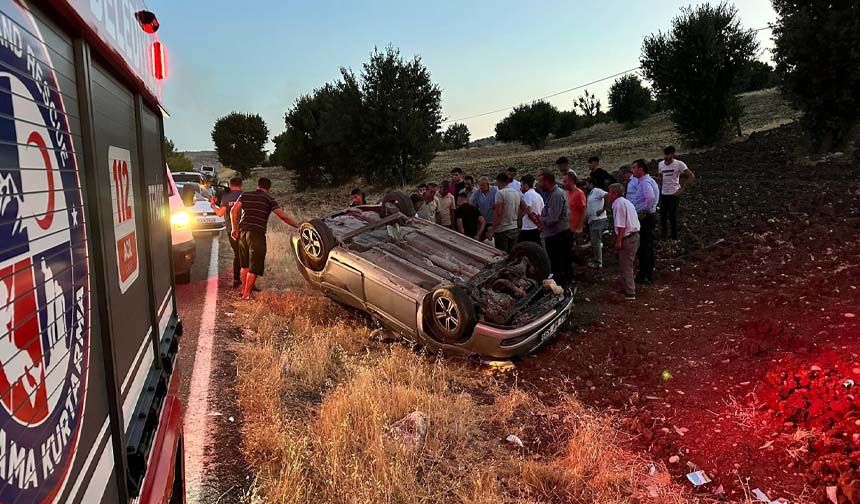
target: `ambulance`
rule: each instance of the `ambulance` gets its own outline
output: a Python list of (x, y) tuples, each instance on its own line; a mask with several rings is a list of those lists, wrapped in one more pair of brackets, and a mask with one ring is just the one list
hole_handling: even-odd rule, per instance
[(182, 326), (177, 314), (163, 136), (162, 86), (166, 75), (165, 52), (159, 40), (159, 21), (141, 0), (0, 0), (0, 503), (184, 503), (182, 405), (178, 397), (177, 353)]

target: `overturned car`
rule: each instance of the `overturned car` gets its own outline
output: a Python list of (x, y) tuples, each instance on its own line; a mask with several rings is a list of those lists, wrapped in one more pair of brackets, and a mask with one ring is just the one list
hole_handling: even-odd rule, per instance
[(308, 282), (336, 301), (363, 311), (383, 325), (435, 350), (496, 358), (508, 358), (532, 351), (553, 337), (567, 320), (573, 301), (572, 293), (561, 288), (548, 278), (550, 270), (549, 260), (543, 248), (534, 243), (518, 243), (510, 255), (431, 222), (416, 217), (410, 199), (403, 193), (391, 192), (377, 205), (359, 206), (303, 223), (290, 239), (299, 269)]

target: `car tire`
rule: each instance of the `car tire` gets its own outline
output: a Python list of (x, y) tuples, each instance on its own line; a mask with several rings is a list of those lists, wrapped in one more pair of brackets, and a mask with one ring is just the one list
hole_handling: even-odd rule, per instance
[(551, 265), (550, 260), (546, 251), (541, 245), (533, 242), (521, 242), (514, 245), (509, 255), (508, 261), (513, 262), (518, 261), (524, 257), (527, 261), (528, 265), (527, 267), (526, 276), (531, 279), (539, 282), (548, 278), (551, 272)]
[(335, 240), (331, 231), (325, 223), (317, 218), (303, 223), (299, 226), (299, 253), (303, 264), (313, 271), (320, 271), (325, 267), (329, 254), (335, 245)]
[(414, 217), (415, 213), (415, 210), (410, 197), (405, 193), (401, 191), (390, 191), (383, 197), (382, 202), (383, 208), (386, 209), (386, 216), (393, 214), (393, 212), (389, 213), (388, 208), (393, 205), (401, 213), (407, 217)]
[(436, 289), (429, 297), (426, 316), (431, 334), (435, 338), (446, 343), (455, 343), (464, 341), (470, 337), (478, 321), (472, 301), (466, 290), (461, 287), (455, 286), (453, 287), (445, 287)]
[(177, 284), (189, 284), (191, 281), (191, 274), (190, 270), (185, 272), (175, 274), (175, 280)]

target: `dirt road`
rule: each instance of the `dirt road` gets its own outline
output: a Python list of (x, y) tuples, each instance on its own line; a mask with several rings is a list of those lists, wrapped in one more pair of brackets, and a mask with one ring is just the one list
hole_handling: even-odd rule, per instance
[(252, 482), (240, 449), (240, 417), (233, 392), (235, 368), (231, 344), (235, 335), (224, 329), (231, 315), (227, 307), (232, 294), (232, 279), (219, 275), (218, 271), (229, 271), (224, 267), (232, 258), (232, 252), (224, 236), (206, 234), (195, 237), (197, 249), (191, 284), (177, 285), (178, 308), (184, 327), (179, 366), (182, 370), (181, 397), (186, 406), (184, 429), (185, 435), (187, 494), (187, 503), (239, 503)]

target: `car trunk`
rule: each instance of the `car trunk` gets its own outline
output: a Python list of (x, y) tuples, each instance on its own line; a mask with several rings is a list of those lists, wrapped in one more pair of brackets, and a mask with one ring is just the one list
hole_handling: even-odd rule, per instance
[(551, 293), (538, 282), (527, 278), (525, 261), (509, 262), (505, 253), (449, 229), (419, 218), (406, 218), (401, 215), (382, 218), (374, 211), (338, 213), (323, 220), (336, 239), (353, 253), (384, 269), (399, 278), (410, 282), (429, 292), (442, 285), (453, 284), (465, 288), (474, 302), (479, 321), (498, 327), (520, 326), (533, 320), (559, 303), (562, 297)]

